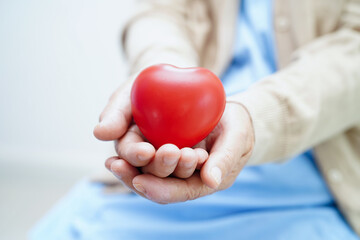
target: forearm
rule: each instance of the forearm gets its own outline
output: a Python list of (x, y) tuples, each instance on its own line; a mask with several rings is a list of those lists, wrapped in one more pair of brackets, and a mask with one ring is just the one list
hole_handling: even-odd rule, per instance
[(360, 112), (358, 108), (360, 101), (360, 35), (356, 30), (345, 29), (320, 38), (298, 52), (298, 59), (288, 67), (254, 85), (246, 92), (235, 96), (230, 99), (243, 103), (248, 109), (252, 117), (255, 131), (255, 148), (250, 163), (254, 164), (284, 160), (318, 144), (336, 134), (350, 128), (360, 121)]
[(189, 2), (181, 0), (171, 1), (148, 0), (143, 2), (138, 6), (139, 12), (132, 17), (125, 26), (123, 31), (122, 40), (123, 47), (129, 64), (130, 74), (136, 74), (146, 67), (155, 64), (163, 63), (172, 64), (181, 67), (192, 67), (200, 65), (199, 54), (199, 49), (206, 37), (206, 31), (196, 33), (196, 35), (192, 34), (194, 24), (191, 20), (191, 7), (188, 6)]

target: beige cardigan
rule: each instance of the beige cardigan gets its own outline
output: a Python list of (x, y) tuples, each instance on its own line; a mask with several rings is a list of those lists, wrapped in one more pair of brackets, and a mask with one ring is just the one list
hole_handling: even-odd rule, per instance
[[(254, 152), (248, 164), (259, 164), (267, 162), (281, 162), (307, 149), (314, 147), (317, 162), (341, 210), (354, 230), (360, 235), (360, 32), (360, 0), (274, 0), (274, 29), (276, 38), (279, 72), (262, 80), (254, 85), (245, 93), (231, 99), (243, 103), (248, 109), (253, 120), (256, 140)], [(183, 67), (190, 66), (203, 66), (220, 75), (229, 63), (232, 57), (235, 28), (239, 1), (232, 0), (147, 0), (140, 3), (139, 12), (132, 17), (124, 28), (123, 41), (125, 51), (130, 64), (130, 74), (135, 75), (146, 66), (157, 63), (168, 63)]]

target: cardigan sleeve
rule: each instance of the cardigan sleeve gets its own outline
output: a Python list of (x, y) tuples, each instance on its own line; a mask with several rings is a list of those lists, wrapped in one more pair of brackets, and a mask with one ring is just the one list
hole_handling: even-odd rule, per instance
[(161, 63), (166, 63), (175, 65), (181, 67), (193, 67), (201, 65), (200, 60), (200, 55), (205, 42), (210, 30), (209, 7), (206, 1), (197, 1), (175, 0), (170, 1), (164, 0), (147, 0), (138, 2), (137, 11), (124, 27), (122, 37), (122, 43), (124, 51), (129, 63), (130, 75), (134, 75), (150, 65)]
[(298, 50), (295, 55), (295, 60), (286, 68), (260, 81), (252, 86), (244, 93), (231, 97), (232, 101), (237, 101), (246, 106), (252, 118), (255, 132), (255, 146), (249, 164), (257, 164), (269, 162), (280, 162), (315, 146), (337, 134), (345, 131), (360, 123), (360, 3), (355, 1), (350, 1), (355, 6), (348, 6), (343, 16), (343, 26), (337, 31), (320, 37), (314, 41)]

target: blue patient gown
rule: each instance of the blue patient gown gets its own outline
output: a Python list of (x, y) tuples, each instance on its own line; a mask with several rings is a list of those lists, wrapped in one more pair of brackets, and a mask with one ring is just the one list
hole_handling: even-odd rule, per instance
[[(286, 239), (318, 240), (352, 240), (359, 239), (349, 227), (336, 207), (334, 201), (316, 167), (310, 152), (306, 152), (282, 164), (269, 164), (258, 166), (245, 167), (231, 188), (193, 201), (166, 205), (160, 205), (133, 194), (104, 194), (102, 184), (84, 180), (77, 184), (30, 232), (31, 239), (60, 240), (82, 239), (86, 240), (141, 239), (221, 239), (268, 240)], [(227, 94), (232, 94), (244, 90), (254, 82), (272, 73), (276, 70), (272, 28), (272, 3), (268, 0), (243, 0), (240, 7), (237, 36), (233, 60), (222, 78)]]

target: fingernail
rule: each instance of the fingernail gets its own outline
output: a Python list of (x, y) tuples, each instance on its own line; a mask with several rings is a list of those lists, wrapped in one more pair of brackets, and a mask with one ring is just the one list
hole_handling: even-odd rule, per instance
[(110, 124), (113, 120), (112, 119), (110, 116), (107, 116), (103, 118), (98, 124), (100, 127)]
[(119, 173), (121, 173), (121, 169), (123, 165), (123, 162), (120, 160), (116, 160), (112, 162), (110, 166), (110, 169), (109, 169), (117, 178), (121, 180), (122, 178), (121, 174)]
[(194, 162), (190, 161), (186, 161), (182, 163), (185, 168), (190, 168), (194, 166)]
[(178, 160), (178, 158), (176, 157), (164, 157), (163, 161), (164, 163), (164, 165), (169, 166), (174, 165)]
[(137, 156), (140, 161), (146, 161), (148, 158), (147, 157), (142, 155), (139, 155)]
[(111, 172), (120, 180), (122, 180), (122, 176), (118, 173), (114, 171), (110, 168)]
[(101, 122), (100, 122), (95, 126), (98, 128), (102, 128), (104, 125), (102, 120)]
[(219, 184), (220, 186), (222, 174), (220, 169), (217, 167), (213, 167), (210, 172), (210, 173), (212, 177), (215, 181), (218, 187)]
[(139, 192), (145, 194), (145, 190), (143, 186), (142, 185), (137, 183), (138, 184), (133, 184), (134, 188)]

